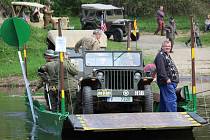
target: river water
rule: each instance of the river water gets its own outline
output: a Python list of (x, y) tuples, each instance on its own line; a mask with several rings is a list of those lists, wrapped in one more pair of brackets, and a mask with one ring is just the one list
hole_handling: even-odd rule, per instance
[[(37, 126), (32, 123), (27, 117), (26, 107), (24, 99), (25, 99), (23, 89), (19, 88), (10, 88), (8, 89), (4, 88), (0, 88), (0, 140), (61, 140), (60, 136), (55, 136), (51, 134), (46, 133)], [(206, 125), (205, 127), (202, 127), (194, 129), (194, 134), (195, 140), (209, 140), (210, 138), (210, 126)]]

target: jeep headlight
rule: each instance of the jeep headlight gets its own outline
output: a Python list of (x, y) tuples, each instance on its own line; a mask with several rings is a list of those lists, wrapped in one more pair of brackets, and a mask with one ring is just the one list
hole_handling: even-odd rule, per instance
[(141, 74), (138, 72), (136, 72), (134, 76), (135, 81), (136, 80), (139, 80), (141, 78)]
[(96, 76), (98, 79), (103, 79), (104, 74), (102, 73), (104, 72), (98, 72)]

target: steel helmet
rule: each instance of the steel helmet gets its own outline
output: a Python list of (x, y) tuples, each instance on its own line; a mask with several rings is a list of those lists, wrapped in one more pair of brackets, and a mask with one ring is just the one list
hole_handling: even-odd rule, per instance
[(49, 56), (55, 58), (59, 56), (59, 54), (53, 50), (49, 49), (45, 51), (44, 56)]

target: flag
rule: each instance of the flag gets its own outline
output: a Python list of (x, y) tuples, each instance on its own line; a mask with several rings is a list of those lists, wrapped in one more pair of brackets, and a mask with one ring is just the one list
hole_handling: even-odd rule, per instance
[(134, 28), (133, 34), (136, 36), (137, 32), (137, 22), (135, 17), (134, 22), (134, 26), (133, 24)]
[(101, 16), (101, 29), (103, 32), (107, 31), (106, 23), (104, 23), (103, 13)]

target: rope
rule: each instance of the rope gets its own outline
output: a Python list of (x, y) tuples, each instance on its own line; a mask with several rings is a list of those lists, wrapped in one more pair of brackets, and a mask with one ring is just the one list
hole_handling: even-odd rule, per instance
[(60, 115), (59, 120), (60, 122), (60, 120), (64, 120), (69, 116), (69, 112), (65, 112), (67, 113)]

